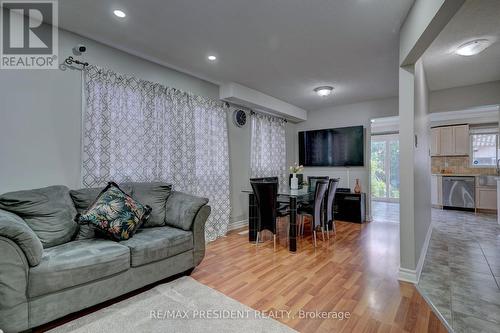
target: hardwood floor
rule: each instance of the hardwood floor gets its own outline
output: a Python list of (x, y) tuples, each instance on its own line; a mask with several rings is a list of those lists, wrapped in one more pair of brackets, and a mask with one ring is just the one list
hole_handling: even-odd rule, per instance
[[(298, 250), (295, 255), (288, 251), (284, 239), (285, 225), (280, 225), (279, 244), (274, 252), (271, 237), (257, 246), (249, 243), (247, 234), (239, 234), (242, 230), (232, 232), (227, 236), (209, 244), (205, 258), (191, 275), (195, 279), (254, 309), (280, 315), (281, 310), (290, 311), (291, 315), (275, 316), (277, 320), (301, 332), (447, 332), (444, 327), (412, 284), (399, 282), (397, 276), (399, 257), (399, 224), (376, 221), (362, 225), (353, 223), (337, 222), (337, 236), (323, 242), (319, 233), (317, 249), (313, 248), (310, 232), (298, 241)], [(301, 311), (350, 312), (350, 319), (334, 319), (300, 318)]]

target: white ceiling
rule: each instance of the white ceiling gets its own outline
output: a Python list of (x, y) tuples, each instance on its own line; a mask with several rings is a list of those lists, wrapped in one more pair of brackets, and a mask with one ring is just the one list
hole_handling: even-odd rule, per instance
[[(458, 12), (446, 26), (429, 48), (424, 55), (424, 61), (429, 89), (436, 90), (500, 80), (500, 0), (467, 0)], [(464, 57), (453, 54), (457, 47), (467, 42), (479, 38), (487, 38), (495, 42), (492, 46), (476, 56)]]
[[(187, 0), (85, 0), (59, 0), (59, 24), (65, 29), (113, 46), (132, 52), (217, 83), (236, 82), (308, 110), (372, 99), (397, 96), (398, 47), (399, 29), (414, 0)], [(335, 93), (327, 98), (318, 98), (311, 89), (321, 85), (334, 85)], [(122, 8), (128, 15), (125, 21), (116, 20), (111, 13), (113, 8)], [(218, 55), (217, 63), (210, 63), (205, 59), (208, 54)]]

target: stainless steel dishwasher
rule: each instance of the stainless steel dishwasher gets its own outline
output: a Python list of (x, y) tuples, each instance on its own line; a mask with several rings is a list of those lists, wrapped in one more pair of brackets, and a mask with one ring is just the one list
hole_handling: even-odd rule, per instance
[(471, 176), (443, 176), (442, 181), (443, 204), (443, 208), (446, 209), (475, 210), (475, 177)]

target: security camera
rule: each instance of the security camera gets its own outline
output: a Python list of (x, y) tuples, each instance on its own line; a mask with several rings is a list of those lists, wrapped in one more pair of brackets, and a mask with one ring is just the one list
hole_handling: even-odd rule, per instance
[(82, 44), (79, 44), (73, 48), (73, 51), (75, 55), (81, 55), (81, 54), (86, 52), (87, 48), (86, 46)]

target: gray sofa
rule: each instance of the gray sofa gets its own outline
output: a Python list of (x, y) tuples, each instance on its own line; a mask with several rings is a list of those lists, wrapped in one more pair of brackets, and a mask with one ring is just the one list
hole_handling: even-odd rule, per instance
[(116, 242), (95, 236), (88, 226), (78, 226), (73, 219), (76, 214), (86, 209), (102, 189), (85, 189), (70, 191), (66, 186), (53, 186), (36, 190), (12, 192), (0, 196), (0, 329), (6, 332), (17, 332), (29, 329), (102, 302), (179, 273), (188, 273), (201, 262), (205, 253), (205, 223), (210, 213), (207, 199), (172, 191), (170, 185), (162, 183), (126, 183), (119, 186), (143, 204), (150, 205), (153, 209), (147, 223), (128, 241)]

